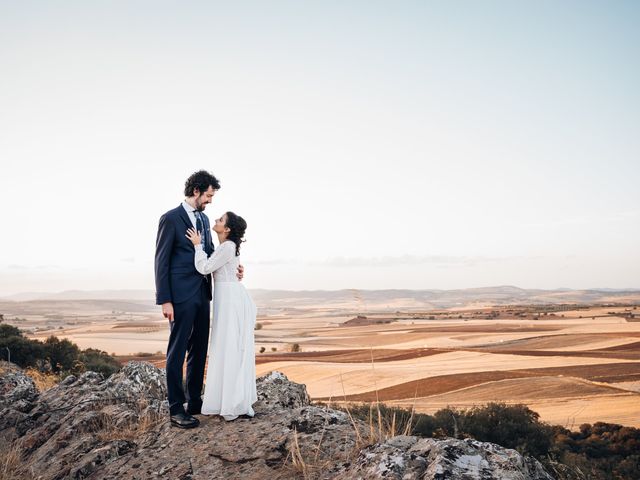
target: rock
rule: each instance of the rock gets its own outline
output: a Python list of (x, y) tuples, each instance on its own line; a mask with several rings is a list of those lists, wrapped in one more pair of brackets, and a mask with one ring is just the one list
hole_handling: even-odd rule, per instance
[(336, 477), (342, 479), (397, 479), (410, 480), (414, 479), (435, 480), (452, 479), (465, 480), (554, 480), (537, 460), (522, 456), (514, 450), (504, 448), (494, 444), (469, 439), (461, 440), (449, 438), (444, 440), (429, 438), (419, 438), (411, 436), (400, 436), (392, 438), (381, 444), (377, 444), (363, 450), (355, 463), (344, 470)]
[(294, 383), (289, 381), (287, 377), (280, 372), (274, 371), (257, 379), (258, 401), (255, 407), (257, 409), (266, 409), (270, 410), (277, 409), (288, 409), (302, 407), (310, 404), (310, 398), (304, 385)]
[(256, 417), (227, 422), (217, 416), (200, 416), (201, 426), (190, 431), (170, 427), (166, 405), (165, 372), (145, 363), (130, 362), (118, 373), (105, 380), (101, 375), (91, 372), (64, 381), (39, 395), (33, 396), (24, 375), (14, 372), (4, 374), (0, 405), (10, 404), (16, 398), (25, 400), (30, 406), (25, 412), (5, 407), (0, 424), (0, 438), (8, 439), (22, 456), (13, 477), (28, 476), (35, 472), (40, 480), (79, 478), (130, 480), (148, 478), (192, 479), (265, 478), (272, 480), (299, 478), (333, 479), (370, 478), (460, 478), (544, 480), (549, 478), (536, 461), (522, 457), (514, 451), (470, 440), (442, 440), (396, 437), (380, 444), (369, 445), (369, 426), (342, 412), (311, 404), (305, 386), (290, 381), (281, 373), (273, 372), (257, 380), (259, 401), (254, 405)]
[[(33, 407), (33, 401), (39, 396), (38, 391), (33, 380), (15, 366), (14, 368), (7, 368), (7, 370), (0, 378), (0, 409), (9, 408), (21, 412), (27, 412)], [(9, 362), (2, 362), (6, 365)]]
[[(39, 395), (37, 388), (33, 380), (28, 376), (17, 366), (8, 362), (1, 362), (2, 375), (0, 375), (0, 431), (15, 427), (29, 415), (26, 414), (32, 410)], [(4, 434), (4, 438), (12, 438)]]
[(127, 401), (141, 401), (146, 403), (148, 408), (158, 411), (162, 409), (168, 413), (168, 405), (166, 401), (167, 390), (166, 385), (166, 376), (164, 370), (161, 370), (148, 363), (142, 362), (130, 362), (118, 372), (110, 376), (106, 382), (106, 391), (113, 396), (125, 397)]
[(69, 478), (85, 478), (89, 476), (94, 472), (107, 463), (110, 459), (122, 456), (130, 451), (135, 447), (135, 443), (122, 440), (117, 440), (96, 448), (82, 456), (82, 461), (69, 471)]
[(27, 417), (27, 414), (11, 408), (6, 408), (0, 411), (0, 431), (16, 426), (16, 425)]

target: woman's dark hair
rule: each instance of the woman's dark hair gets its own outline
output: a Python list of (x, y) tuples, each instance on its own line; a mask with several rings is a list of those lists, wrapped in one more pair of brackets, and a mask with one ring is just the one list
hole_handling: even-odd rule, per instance
[(220, 184), (218, 180), (215, 176), (204, 170), (201, 170), (194, 173), (186, 180), (184, 193), (186, 197), (190, 197), (194, 195), (196, 189), (202, 194), (208, 190), (209, 186), (213, 187), (214, 190), (220, 190)]
[(246, 221), (241, 217), (232, 212), (228, 211), (226, 214), (227, 218), (225, 226), (230, 229), (227, 239), (233, 241), (236, 246), (236, 256), (239, 256), (241, 243), (245, 241), (243, 238), (247, 227)]

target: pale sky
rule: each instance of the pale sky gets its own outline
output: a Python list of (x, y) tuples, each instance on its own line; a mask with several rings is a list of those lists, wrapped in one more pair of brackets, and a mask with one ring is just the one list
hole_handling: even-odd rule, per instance
[(73, 289), (153, 289), (153, 257), (158, 217), (181, 202), (185, 177), (203, 167), (219, 177), (223, 186), (206, 212), (212, 219), (231, 209), (249, 222), (242, 256), (248, 288), (303, 289), (461, 288), (508, 284), (528, 288), (640, 288), (640, 15), (640, 2), (401, 1), (109, 2), (0, 1), (0, 294)]

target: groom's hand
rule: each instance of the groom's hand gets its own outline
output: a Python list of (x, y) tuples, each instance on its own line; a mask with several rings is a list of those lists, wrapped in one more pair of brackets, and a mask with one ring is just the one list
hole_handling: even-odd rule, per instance
[(244, 274), (244, 267), (241, 265), (239, 265), (237, 271), (237, 277), (239, 281), (242, 281)]
[(167, 303), (162, 304), (162, 310), (163, 316), (169, 320), (171, 323), (174, 319), (174, 311), (173, 306), (171, 302), (167, 302)]

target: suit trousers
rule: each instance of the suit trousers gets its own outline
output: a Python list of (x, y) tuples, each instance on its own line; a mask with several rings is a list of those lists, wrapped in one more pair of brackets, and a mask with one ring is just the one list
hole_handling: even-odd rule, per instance
[[(210, 301), (208, 295), (208, 286), (203, 279), (201, 289), (185, 302), (174, 304), (174, 320), (171, 324), (166, 360), (166, 371), (169, 407), (171, 416), (185, 411), (183, 404), (187, 402), (189, 407), (200, 408), (202, 404), (201, 398), (207, 354), (210, 324)], [(186, 380), (186, 398), (183, 386), (183, 369), (185, 353), (187, 357)]]

